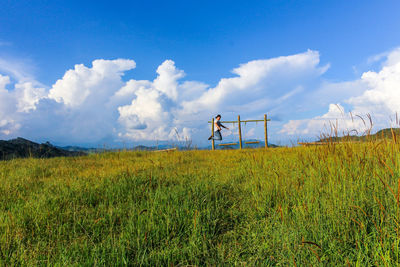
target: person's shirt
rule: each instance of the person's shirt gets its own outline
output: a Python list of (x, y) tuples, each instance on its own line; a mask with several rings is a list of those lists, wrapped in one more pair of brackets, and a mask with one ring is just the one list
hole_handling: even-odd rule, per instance
[(221, 129), (222, 125), (220, 121), (220, 120), (216, 120), (215, 122), (215, 126), (216, 130), (220, 129), (216, 126), (219, 126)]

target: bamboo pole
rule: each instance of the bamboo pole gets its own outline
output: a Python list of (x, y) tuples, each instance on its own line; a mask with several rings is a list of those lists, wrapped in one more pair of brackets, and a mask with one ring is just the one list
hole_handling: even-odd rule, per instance
[(218, 146), (226, 146), (237, 145), (237, 143), (221, 143), (223, 144), (218, 144)]
[(176, 151), (177, 150), (176, 146), (175, 148), (166, 149), (160, 150), (156, 150), (152, 152), (167, 152)]
[(265, 139), (265, 147), (267, 150), (268, 146), (268, 141), (267, 126), (267, 116), (268, 115), (264, 114), (264, 123)]
[[(259, 120), (241, 120), (241, 122), (246, 122), (244, 123), (249, 122), (263, 122), (264, 120), (265, 119), (261, 119)], [(222, 123), (238, 123), (238, 121), (219, 121)], [(208, 121), (208, 123), (212, 123), (212, 121)], [(267, 121), (270, 121), (270, 119), (267, 119)]]
[(212, 150), (215, 150), (215, 146), (214, 133), (214, 118), (212, 118), (212, 125), (211, 129), (212, 133), (211, 132), (212, 140)]
[(241, 150), (242, 148), (242, 139), (241, 130), (241, 126), (240, 115), (238, 115), (238, 126), (239, 140), (239, 144)]
[(246, 144), (258, 144), (261, 142), (257, 141), (249, 141), (245, 142), (247, 141), (243, 142)]

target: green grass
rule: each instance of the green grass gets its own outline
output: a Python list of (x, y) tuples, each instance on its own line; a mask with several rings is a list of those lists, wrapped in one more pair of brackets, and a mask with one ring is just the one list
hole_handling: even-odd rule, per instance
[(178, 265), (276, 265), (318, 266), (335, 265), (400, 265), (399, 237), (400, 145), (387, 141), (365, 143), (263, 150), (221, 151), (195, 151), (162, 153), (142, 152), (119, 152), (91, 155), (86, 157), (43, 159), (23, 159), (0, 162), (0, 265), (136, 265), (155, 266)]

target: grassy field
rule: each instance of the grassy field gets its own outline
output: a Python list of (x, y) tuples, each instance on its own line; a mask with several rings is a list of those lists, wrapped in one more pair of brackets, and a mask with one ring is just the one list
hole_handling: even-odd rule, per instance
[(344, 144), (314, 147), (280, 148), (267, 150), (197, 151), (159, 153), (149, 152), (119, 152), (90, 155), (86, 157), (43, 159), (23, 159), (0, 162), (0, 265), (143, 265), (147, 266), (224, 265), (291, 265), (296, 266), (357, 265), (400, 265), (400, 208), (399, 204), (400, 184), (400, 145), (386, 140), (361, 144)]

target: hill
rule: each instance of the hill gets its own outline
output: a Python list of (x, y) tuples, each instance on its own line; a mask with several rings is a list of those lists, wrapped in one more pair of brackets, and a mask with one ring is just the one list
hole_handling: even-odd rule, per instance
[(393, 138), (393, 134), (396, 137), (400, 136), (400, 128), (386, 128), (380, 130), (374, 134), (358, 136), (356, 135), (352, 135), (337, 137), (322, 138), (317, 142), (330, 142), (349, 141), (361, 141), (361, 142), (369, 140), (378, 140), (388, 138)]
[(52, 145), (48, 142), (41, 144), (36, 143), (23, 138), (19, 138), (13, 139), (7, 141), (3, 140), (0, 140), (0, 160), (7, 160), (15, 158), (25, 158), (29, 157), (40, 158), (62, 157), (69, 156), (77, 156), (86, 155), (86, 153), (79, 151), (68, 151), (64, 149), (56, 147)]

